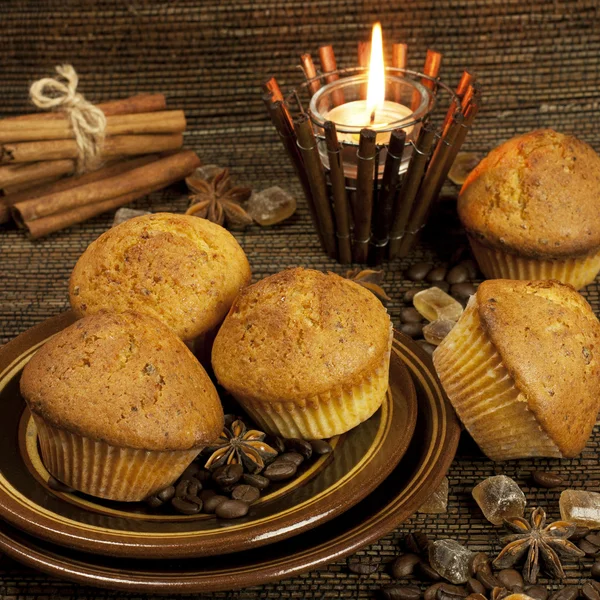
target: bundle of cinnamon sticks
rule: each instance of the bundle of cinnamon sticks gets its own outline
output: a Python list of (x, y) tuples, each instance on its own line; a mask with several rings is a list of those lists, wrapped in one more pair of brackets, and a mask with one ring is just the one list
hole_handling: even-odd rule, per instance
[(194, 151), (181, 150), (186, 123), (185, 114), (180, 110), (167, 110), (165, 97), (161, 94), (145, 94), (97, 105), (107, 116), (106, 136), (102, 149), (103, 165), (98, 170), (75, 176), (78, 149), (69, 120), (60, 113), (49, 113), (26, 115), (0, 120), (0, 223), (5, 223), (13, 217), (18, 224), (27, 229), (33, 240), (126, 204), (186, 177), (201, 164)]

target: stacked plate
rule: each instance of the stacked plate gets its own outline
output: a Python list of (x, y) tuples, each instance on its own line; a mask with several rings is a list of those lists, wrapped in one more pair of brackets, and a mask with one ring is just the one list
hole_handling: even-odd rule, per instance
[(230, 589), (256, 585), (310, 570), (345, 556), (385, 535), (414, 513), (439, 484), (454, 457), (461, 429), (434, 373), (429, 357), (410, 339), (397, 333), (394, 339), (390, 372), (390, 388), (382, 408), (368, 421), (332, 442), (335, 452), (314, 462), (294, 480), (277, 486), (254, 505), (244, 519), (224, 521), (209, 515), (182, 516), (159, 514), (139, 504), (116, 503), (52, 490), (38, 451), (37, 432), (19, 392), (20, 371), (44, 341), (74, 321), (72, 313), (66, 313), (45, 322), (15, 339), (0, 351), (0, 517), (0, 549), (12, 557), (46, 573), (96, 586), (152, 593), (189, 593)]

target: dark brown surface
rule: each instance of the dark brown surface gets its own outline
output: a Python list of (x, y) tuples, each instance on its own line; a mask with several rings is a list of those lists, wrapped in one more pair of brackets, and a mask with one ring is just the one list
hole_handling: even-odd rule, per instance
[[(35, 2), (14, 0), (2, 3), (0, 54), (2, 100), (0, 116), (15, 115), (29, 109), (26, 97), (31, 80), (52, 74), (53, 65), (71, 61), (80, 74), (82, 91), (97, 101), (120, 98), (140, 91), (166, 92), (170, 107), (185, 109), (190, 128), (185, 141), (205, 161), (230, 166), (237, 181), (260, 189), (277, 183), (300, 195), (300, 187), (266, 116), (259, 84), (267, 74), (275, 73), (285, 91), (296, 79), (299, 53), (310, 52), (316, 57), (319, 44), (333, 41), (340, 65), (356, 61), (356, 40), (368, 38), (371, 21), (382, 19), (387, 53), (393, 40), (409, 42), (409, 68), (420, 68), (428, 45), (444, 53), (441, 74), (454, 86), (464, 67), (473, 69), (484, 86), (484, 104), (465, 147), (483, 152), (514, 134), (545, 126), (576, 134), (600, 151), (600, 9), (597, 0), (520, 1), (430, 0), (366, 2), (280, 2), (265, 0), (224, 3), (193, 0), (166, 2), (151, 1)], [(466, 442), (450, 472), (450, 508), (447, 515), (414, 518), (405, 527), (362, 552), (386, 563), (398, 551), (398, 541), (408, 528), (422, 528), (435, 537), (456, 537), (475, 550), (499, 550), (496, 530), (485, 522), (470, 496), (470, 489), (483, 478), (498, 472), (513, 476), (522, 484), (530, 506), (543, 505), (551, 518), (558, 518), (558, 499), (561, 489), (535, 490), (528, 485), (528, 472), (535, 468), (563, 471), (570, 485), (600, 491), (600, 466), (597, 456), (600, 434), (598, 430), (579, 459), (524, 461), (502, 465), (486, 461), (474, 447)], [(81, 251), (112, 222), (110, 214), (33, 244), (9, 227), (0, 228), (0, 342), (67, 308), (67, 277)], [(273, 229), (252, 228), (238, 236), (252, 263), (255, 280), (291, 265), (345, 271), (322, 254), (303, 200), (295, 217)], [(342, 562), (294, 579), (229, 594), (220, 592), (205, 598), (259, 599), (344, 597), (369, 599), (388, 576), (382, 572), (367, 577), (350, 574)], [(125, 594), (92, 589), (48, 578), (5, 559), (0, 562), (0, 597), (8, 599), (121, 598)], [(403, 291), (411, 284), (401, 276), (407, 265), (423, 258), (447, 261), (450, 251), (423, 244), (406, 259), (387, 265), (386, 289), (393, 299), (389, 309), (397, 326)], [(176, 188), (136, 203), (136, 207), (158, 210), (183, 210), (182, 190)], [(583, 568), (567, 568), (570, 583), (588, 575), (591, 560), (585, 559)], [(599, 308), (598, 285), (593, 283), (585, 292), (597, 312)]]

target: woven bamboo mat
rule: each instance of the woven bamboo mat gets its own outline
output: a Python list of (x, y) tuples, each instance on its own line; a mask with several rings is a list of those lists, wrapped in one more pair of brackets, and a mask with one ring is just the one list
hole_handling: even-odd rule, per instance
[[(298, 81), (297, 58), (302, 51), (316, 53), (319, 44), (333, 42), (341, 66), (355, 64), (356, 40), (368, 38), (371, 22), (381, 19), (387, 43), (403, 40), (409, 44), (409, 68), (420, 68), (427, 46), (444, 52), (443, 79), (454, 84), (465, 66), (474, 69), (484, 86), (484, 106), (466, 146), (484, 152), (516, 133), (547, 126), (579, 136), (600, 150), (600, 4), (595, 0), (557, 0), (526, 3), (519, 0), (382, 0), (378, 2), (318, 0), (301, 3), (270, 0), (240, 0), (226, 4), (201, 0), (143, 1), (96, 0), (92, 2), (14, 0), (2, 3), (0, 50), (0, 117), (30, 111), (26, 99), (30, 81), (51, 73), (54, 65), (72, 61), (80, 76), (82, 90), (92, 100), (103, 101), (146, 91), (166, 92), (170, 106), (185, 109), (190, 126), (185, 145), (196, 150), (204, 161), (230, 167), (238, 183), (260, 189), (277, 183), (300, 196), (300, 189), (264, 113), (258, 83), (272, 72), (289, 88)], [(78, 255), (112, 222), (112, 213), (32, 244), (10, 226), (0, 227), (0, 344), (67, 307), (67, 280)], [(497, 530), (486, 523), (469, 495), (473, 486), (485, 477), (501, 472), (513, 477), (523, 486), (530, 506), (542, 505), (552, 518), (558, 518), (558, 492), (530, 489), (526, 480), (534, 461), (519, 461), (500, 466), (484, 459), (469, 439), (464, 439), (450, 473), (450, 501), (448, 514), (437, 516), (417, 515), (397, 531), (361, 552), (384, 564), (398, 552), (398, 542), (407, 531), (421, 529), (434, 538), (453, 537), (475, 550), (498, 551)], [(237, 237), (249, 256), (256, 280), (290, 266), (300, 265), (342, 273), (346, 270), (322, 254), (302, 200), (294, 218), (270, 230), (252, 226)], [(367, 578), (351, 574), (342, 562), (291, 580), (237, 592), (200, 596), (196, 598), (274, 599), (285, 598), (369, 598), (389, 579), (384, 568)], [(45, 600), (140, 597), (88, 588), (46, 577), (4, 558), (0, 562), (0, 598)], [(410, 263), (425, 259), (441, 264), (448, 260), (447, 240), (430, 235), (407, 259), (386, 265), (385, 287), (392, 299), (389, 310), (397, 325), (402, 292), (411, 285), (401, 274)], [(581, 457), (566, 461), (535, 461), (535, 467), (561, 471), (572, 485), (600, 492), (599, 429)], [(184, 188), (175, 186), (134, 204), (136, 208), (181, 211), (185, 207)], [(568, 568), (568, 583), (582, 581), (589, 573), (589, 561)], [(596, 311), (600, 311), (599, 287), (596, 282), (584, 292)], [(452, 211), (452, 199), (439, 204), (438, 216)], [(461, 243), (460, 235), (449, 244)]]

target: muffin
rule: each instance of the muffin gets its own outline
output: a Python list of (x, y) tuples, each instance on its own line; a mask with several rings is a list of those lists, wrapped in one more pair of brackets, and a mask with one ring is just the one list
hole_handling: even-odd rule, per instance
[(568, 458), (578, 455), (584, 447), (595, 423), (600, 404), (600, 324), (588, 303), (570, 286), (554, 281), (489, 280), (481, 284), (455, 327), (434, 352), (433, 361), (442, 384), (459, 417), (485, 454), (493, 460), (505, 460), (526, 457), (545, 457)]
[(511, 139), (494, 150), (473, 170), (463, 185), (458, 202), (458, 214), (467, 231), (474, 254), (486, 278), (499, 278), (533, 280), (556, 279), (580, 289), (594, 280), (600, 268), (600, 158), (589, 145), (573, 137), (550, 130), (539, 130)]
[(217, 335), (212, 352), (212, 364), (217, 379), (240, 403), (265, 431), (288, 438), (297, 437), (308, 439), (328, 438), (347, 431), (370, 417), (381, 405), (387, 390), (392, 331), (387, 311), (372, 293), (355, 283), (334, 274), (299, 268), (281, 272), (243, 290), (236, 300)]
[(207, 374), (182, 341), (164, 324), (148, 316), (132, 312), (117, 313), (101, 312), (80, 320), (53, 337), (41, 347), (24, 369), (20, 383), (21, 391), (36, 423), (43, 462), (50, 473), (65, 484), (93, 496), (122, 501), (140, 500), (173, 483), (204, 446), (216, 440), (223, 428), (223, 411), (215, 388)]
[(147, 314), (160, 320), (167, 325), (183, 340), (192, 340), (218, 326), (224, 318), (237, 294), (250, 281), (251, 271), (246, 255), (233, 236), (225, 228), (198, 217), (166, 213), (158, 213), (131, 219), (107, 231), (89, 245), (76, 264), (71, 276), (69, 289), (71, 306), (79, 317), (93, 314), (103, 309), (119, 312), (130, 310)]

